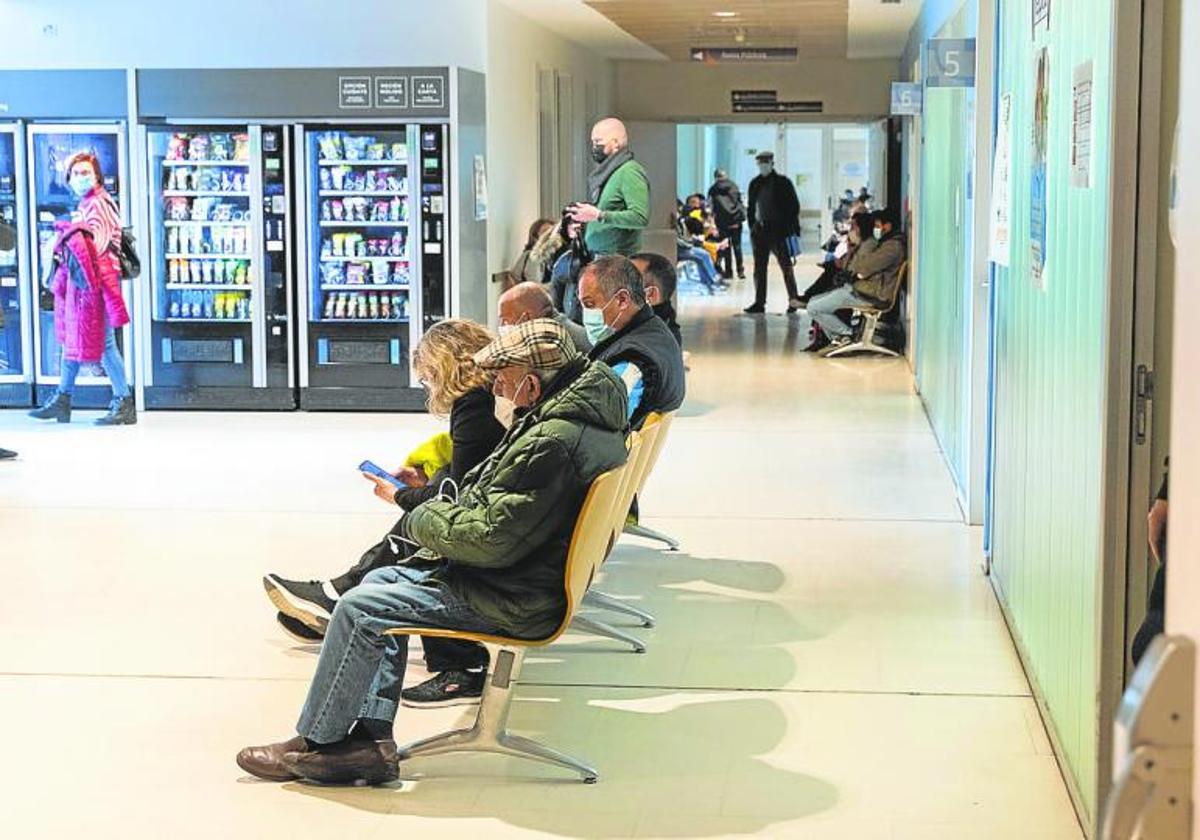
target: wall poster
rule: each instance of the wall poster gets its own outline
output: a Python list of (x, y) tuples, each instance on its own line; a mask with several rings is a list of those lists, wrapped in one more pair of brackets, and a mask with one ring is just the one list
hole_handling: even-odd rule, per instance
[(1048, 141), (1049, 88), (1048, 50), (1044, 45), (1035, 54), (1035, 86), (1033, 102), (1031, 174), (1030, 231), (1030, 274), (1034, 287), (1044, 291), (1046, 287), (1047, 242), (1047, 163)]
[(1092, 156), (1093, 94), (1093, 62), (1090, 60), (1075, 67), (1073, 75), (1072, 94), (1071, 159), (1071, 183), (1074, 188), (1090, 188), (1091, 161)]
[(998, 265), (1010, 266), (1010, 217), (1012, 96), (1009, 92), (1002, 95), (998, 106), (996, 144), (992, 176), (991, 209), (989, 259)]

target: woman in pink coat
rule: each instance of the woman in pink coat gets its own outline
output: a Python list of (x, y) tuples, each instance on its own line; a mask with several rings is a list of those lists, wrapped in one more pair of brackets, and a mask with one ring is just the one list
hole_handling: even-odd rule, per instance
[(29, 413), (36, 419), (54, 419), (61, 423), (70, 422), (72, 394), (81, 363), (101, 362), (111, 382), (113, 395), (108, 414), (96, 421), (98, 425), (136, 424), (136, 410), (126, 381), (124, 362), (115, 341), (115, 331), (130, 322), (121, 292), (118, 253), (122, 228), (116, 204), (104, 188), (100, 163), (92, 153), (81, 152), (71, 157), (67, 167), (67, 185), (81, 200), (72, 220), (55, 223), (58, 232), (52, 267), (52, 289), (55, 299), (55, 333), (62, 350), (60, 385), (48, 404)]

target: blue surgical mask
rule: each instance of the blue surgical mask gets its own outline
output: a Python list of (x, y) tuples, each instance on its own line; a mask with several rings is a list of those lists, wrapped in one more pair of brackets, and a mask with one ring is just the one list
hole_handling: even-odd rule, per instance
[(582, 313), (583, 325), (593, 345), (598, 344), (613, 333), (613, 328), (605, 323), (604, 312), (615, 298), (614, 295), (603, 307), (597, 308), (583, 307)]
[(95, 176), (87, 175), (80, 175), (71, 179), (70, 184), (71, 189), (76, 195), (81, 197), (90, 193), (96, 185)]

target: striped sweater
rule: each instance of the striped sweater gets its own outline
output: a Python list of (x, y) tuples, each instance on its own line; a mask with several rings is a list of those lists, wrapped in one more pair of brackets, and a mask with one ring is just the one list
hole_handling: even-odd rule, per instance
[(115, 202), (102, 186), (98, 186), (81, 199), (78, 209), (72, 214), (72, 221), (84, 224), (92, 233), (97, 253), (102, 253), (109, 247), (119, 250), (122, 224)]

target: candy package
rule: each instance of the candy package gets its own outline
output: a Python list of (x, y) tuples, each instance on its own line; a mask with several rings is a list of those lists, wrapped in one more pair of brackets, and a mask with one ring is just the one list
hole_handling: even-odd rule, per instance
[(390, 256), (401, 256), (404, 254), (405, 244), (404, 236), (399, 230), (392, 235), (389, 253)]
[(380, 143), (371, 143), (367, 149), (367, 158), (370, 160), (383, 160), (386, 158), (387, 148), (386, 144)]
[(338, 160), (343, 159), (343, 154), (341, 134), (337, 132), (326, 132), (318, 136), (318, 141), (321, 158), (327, 160)]
[(331, 285), (340, 285), (344, 283), (343, 270), (343, 266), (339, 263), (327, 262), (320, 265), (320, 274), (322, 284)]
[(172, 221), (184, 221), (189, 219), (191, 211), (187, 198), (171, 198), (166, 201), (167, 218)]
[(320, 188), (324, 190), (332, 189), (332, 178), (329, 167), (321, 167), (319, 173), (319, 180)]
[(234, 146), (233, 159), (237, 161), (245, 161), (249, 160), (249, 134), (242, 133), (233, 136)]
[(178, 161), (187, 159), (188, 135), (184, 134), (175, 134), (169, 139), (165, 158), (168, 160)]
[(345, 159), (357, 161), (366, 160), (371, 139), (368, 137), (354, 137), (346, 136), (343, 140)]
[(207, 135), (196, 135), (191, 138), (189, 142), (188, 153), (188, 159), (195, 161), (203, 161), (208, 160), (209, 148), (209, 139)]
[(365, 265), (361, 263), (350, 263), (346, 269), (346, 283), (352, 285), (360, 285), (366, 283), (366, 273), (367, 269)]
[(210, 135), (210, 147), (209, 151), (210, 159), (216, 161), (227, 161), (232, 159), (233, 151), (233, 143), (231, 135), (218, 133)]
[(399, 142), (391, 144), (390, 150), (390, 159), (400, 161), (407, 159), (407, 147), (405, 143)]

